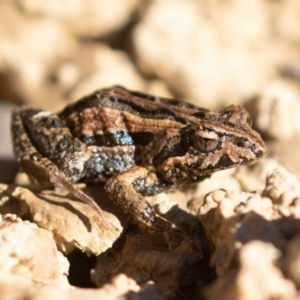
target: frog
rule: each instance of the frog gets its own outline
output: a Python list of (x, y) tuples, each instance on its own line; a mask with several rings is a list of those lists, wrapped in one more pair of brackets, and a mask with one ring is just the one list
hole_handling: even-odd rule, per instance
[(251, 126), (251, 119), (244, 107), (237, 105), (231, 105), (217, 112), (202, 108), (181, 100), (155, 96), (136, 91), (132, 91), (120, 86), (115, 86), (98, 90), (70, 104), (57, 113), (26, 106), (16, 108), (12, 114), (11, 128), (14, 152), (22, 172), (26, 173), (31, 181), (41, 186), (53, 185), (62, 186), (79, 199), (94, 209), (102, 220), (103, 226), (109, 226), (105, 214), (92, 197), (85, 193), (76, 184), (81, 182), (104, 184), (104, 188), (109, 198), (121, 212), (128, 216), (131, 222), (143, 230), (162, 233), (171, 246), (173, 234), (178, 234), (195, 247), (195, 241), (175, 224), (156, 213), (145, 197), (180, 188), (202, 181), (218, 171), (244, 165), (250, 165), (256, 162), (266, 154), (266, 147), (262, 138)]

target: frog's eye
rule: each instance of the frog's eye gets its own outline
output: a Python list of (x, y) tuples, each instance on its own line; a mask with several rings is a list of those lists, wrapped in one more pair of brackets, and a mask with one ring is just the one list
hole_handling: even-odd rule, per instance
[(220, 142), (218, 135), (214, 132), (204, 131), (195, 131), (191, 136), (191, 142), (193, 147), (197, 150), (201, 152), (206, 153), (210, 152), (214, 150), (219, 146)]

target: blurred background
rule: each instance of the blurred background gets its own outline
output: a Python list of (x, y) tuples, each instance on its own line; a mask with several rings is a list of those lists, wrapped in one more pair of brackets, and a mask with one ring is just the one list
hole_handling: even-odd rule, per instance
[(300, 2), (296, 0), (277, 1), (245, 0), (212, 1), (178, 0), (140, 1), (136, 0), (0, 0), (0, 182), (11, 182), (17, 169), (11, 149), (9, 122), (11, 110), (15, 105), (27, 104), (49, 110), (59, 110), (65, 105), (97, 89), (117, 84), (128, 88), (163, 96), (180, 98), (209, 109), (219, 109), (230, 104), (244, 104), (253, 115), (254, 125), (269, 142), (269, 154), (280, 158), (282, 153), (293, 150), (286, 165), (296, 166), (298, 144), (300, 128), (299, 84), (300, 80)]

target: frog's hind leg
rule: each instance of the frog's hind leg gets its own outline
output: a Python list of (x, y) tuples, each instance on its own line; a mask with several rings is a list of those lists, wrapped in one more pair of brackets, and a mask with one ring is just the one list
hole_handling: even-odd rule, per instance
[(18, 161), (21, 171), (26, 173), (32, 181), (33, 180), (37, 183), (42, 186), (57, 185), (61, 185), (74, 195), (78, 199), (90, 206), (99, 214), (106, 228), (108, 224), (103, 212), (94, 200), (75, 186), (63, 172), (49, 159), (41, 154), (32, 143), (24, 126), (21, 115), (24, 110), (23, 108), (18, 108), (13, 112), (12, 116), (11, 129), (15, 155)]
[(26, 159), (20, 159), (19, 163), (21, 168), (26, 171), (29, 178), (33, 179), (37, 182), (42, 185), (50, 184), (55, 186), (57, 185), (61, 185), (78, 199), (85, 203), (96, 211), (101, 218), (104, 226), (108, 228), (108, 222), (103, 212), (94, 200), (75, 185), (69, 180), (65, 174), (58, 169), (56, 165), (52, 163), (49, 159), (41, 157), (39, 160), (34, 161)]

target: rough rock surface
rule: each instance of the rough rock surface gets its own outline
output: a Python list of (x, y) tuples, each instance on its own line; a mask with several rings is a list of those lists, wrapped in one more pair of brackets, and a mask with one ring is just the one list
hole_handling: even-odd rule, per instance
[[(149, 280), (154, 281), (158, 289), (165, 297), (174, 299), (180, 295), (180, 290), (189, 288), (189, 294), (196, 296), (198, 291), (198, 285), (201, 280), (205, 281), (209, 272), (208, 266), (201, 260), (203, 256), (201, 251), (194, 251), (187, 242), (182, 242), (175, 250), (169, 251), (165, 244), (158, 246), (158, 242), (152, 242), (150, 237), (142, 234), (132, 232), (131, 234), (127, 234), (126, 238), (118, 245), (111, 250), (98, 257), (98, 262), (95, 268), (92, 272), (92, 279), (96, 286), (102, 286), (112, 275), (120, 272), (127, 274), (130, 278), (134, 278), (139, 284), (143, 284)], [(187, 270), (186, 266), (190, 266)]]
[(291, 299), (298, 294), (296, 287), (299, 283), (297, 267), (300, 257), (295, 247), (299, 244), (300, 222), (300, 184), (295, 176), (289, 173), (284, 168), (278, 168), (268, 174), (265, 189), (260, 193), (238, 193), (221, 190), (210, 193), (204, 198), (204, 205), (200, 207), (198, 216), (204, 227), (208, 238), (215, 249), (212, 261), (215, 266), (219, 278), (208, 292), (209, 299), (213, 299), (222, 292), (222, 299)]
[(23, 221), (15, 215), (7, 214), (0, 217), (0, 262), (1, 278), (5, 278), (5, 274), (13, 274), (28, 279), (37, 284), (51, 285), (55, 285), (60, 288), (65, 288), (69, 287), (66, 276), (68, 273), (69, 264), (67, 260), (57, 249), (51, 233), (43, 229), (38, 228), (36, 224), (27, 221)]
[[(19, 215), (28, 217), (40, 227), (52, 232), (58, 248), (65, 253), (72, 251), (75, 247), (87, 253), (96, 255), (101, 253), (110, 248), (115, 241), (120, 235), (122, 231), (122, 227), (118, 218), (114, 215), (110, 213), (105, 214), (109, 223), (108, 227), (103, 226), (101, 220), (95, 211), (87, 205), (68, 197), (65, 193), (43, 192), (34, 193), (24, 188), (4, 185), (0, 185), (0, 194), (2, 197), (3, 206), (0, 211), (9, 211), (16, 210)], [(95, 199), (99, 199), (100, 195), (97, 188), (93, 195)], [(88, 190), (91, 194), (92, 189)]]
[[(108, 283), (100, 289), (83, 289), (77, 288), (63, 289), (53, 288), (52, 286), (44, 287), (30, 285), (23, 277), (19, 277), (8, 274), (4, 278), (0, 278), (0, 285), (1, 299), (18, 300), (28, 299), (29, 300), (38, 300), (42, 299), (47, 300), (55, 299), (60, 300), (78, 300), (82, 299), (93, 300), (103, 299), (110, 300), (126, 300), (130, 299), (139, 300), (162, 300), (164, 299), (159, 293), (151, 281), (141, 287), (137, 285), (135, 281), (122, 274), (116, 276)], [(15, 282), (19, 283), (17, 288)]]
[[(246, 97), (254, 94), (273, 77), (279, 64), (286, 60), (278, 43), (273, 40), (274, 30), (279, 37), (281, 33), (277, 26), (283, 22), (284, 13), (279, 10), (274, 14), (276, 7), (269, 6), (269, 2), (253, 1), (234, 1), (218, 3), (212, 2), (205, 4), (191, 0), (186, 1), (174, 0), (154, 1), (146, 12), (142, 20), (133, 32), (133, 41), (140, 66), (148, 73), (157, 75), (167, 81), (177, 91), (186, 95), (197, 103), (211, 105), (211, 102), (231, 101), (237, 97)], [(289, 16), (294, 20), (295, 14)]]

